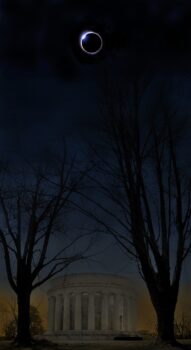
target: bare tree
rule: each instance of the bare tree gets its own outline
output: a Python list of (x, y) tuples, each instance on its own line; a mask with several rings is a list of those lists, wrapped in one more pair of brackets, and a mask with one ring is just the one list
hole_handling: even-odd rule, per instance
[(174, 324), (174, 315), (176, 306), (183, 263), (190, 251), (191, 245), (191, 193), (190, 168), (185, 169), (185, 149), (181, 148), (182, 132), (186, 130), (186, 124), (179, 121), (176, 113), (172, 111), (166, 103), (162, 91), (159, 100), (154, 104), (150, 111), (143, 107), (145, 95), (144, 89), (137, 84), (133, 84), (129, 97), (118, 90), (116, 93), (110, 86), (106, 96), (106, 102), (103, 109), (103, 117), (100, 121), (102, 132), (99, 136), (100, 143), (97, 147), (93, 147), (94, 161), (97, 156), (97, 173), (88, 177), (99, 196), (92, 198), (86, 194), (86, 199), (92, 203), (96, 208), (92, 211), (84, 209), (87, 215), (100, 223), (100, 231), (106, 234), (112, 235), (125, 253), (134, 257), (138, 265), (139, 270), (147, 286), (157, 317), (158, 341), (175, 345)]
[[(4, 324), (3, 330), (6, 338), (9, 339), (15, 339), (17, 332), (18, 314), (17, 310), (18, 310), (17, 306), (17, 302), (14, 298), (9, 304), (9, 316), (5, 323)], [(30, 305), (30, 330), (32, 335), (39, 335), (44, 333), (44, 329), (42, 319), (41, 319), (38, 307), (34, 306), (35, 305)]]
[[(16, 174), (12, 171), (4, 175), (4, 185), (0, 193), (1, 218), (0, 233), (0, 241), (4, 254), (7, 275), (10, 286), (17, 295), (18, 311), (18, 319), (17, 342), (25, 345), (31, 342), (30, 325), (30, 299), (32, 291), (66, 268), (71, 264), (85, 257), (85, 252), (88, 247), (84, 248), (78, 246), (79, 240), (85, 235), (81, 233), (76, 234), (66, 231), (66, 216), (73, 210), (69, 199), (74, 199), (77, 190), (81, 186), (84, 173), (76, 171), (74, 159), (68, 164), (65, 156), (63, 161), (54, 162), (54, 165), (35, 167), (28, 164), (23, 171)], [(56, 237), (60, 237), (61, 241), (56, 246)]]
[(177, 320), (175, 320), (175, 332), (177, 337), (181, 339), (186, 339), (191, 338), (191, 321), (189, 313), (189, 311), (186, 315), (183, 311), (181, 317)]

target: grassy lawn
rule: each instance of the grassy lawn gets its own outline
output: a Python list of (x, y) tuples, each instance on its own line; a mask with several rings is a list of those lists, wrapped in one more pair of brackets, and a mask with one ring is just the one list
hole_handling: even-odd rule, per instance
[[(150, 341), (120, 341), (112, 341), (114, 342), (96, 343), (76, 343), (72, 342), (64, 344), (52, 344), (36, 345), (30, 348), (25, 348), (25, 350), (29, 350), (33, 349), (38, 350), (125, 350), (123, 349), (130, 350), (168, 350), (172, 348), (167, 346), (166, 347), (153, 345), (154, 344)], [(0, 344), (0, 350), (8, 350), (19, 349), (14, 347), (12, 343), (7, 341), (1, 341)], [(182, 341), (182, 343), (186, 345), (186, 349), (191, 350), (191, 340), (189, 341)], [(178, 348), (174, 348), (172, 349), (176, 349)]]

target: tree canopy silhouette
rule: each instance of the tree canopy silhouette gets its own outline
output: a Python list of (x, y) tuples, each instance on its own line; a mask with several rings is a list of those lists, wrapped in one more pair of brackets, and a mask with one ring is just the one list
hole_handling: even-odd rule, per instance
[[(68, 213), (71, 213), (75, 206), (71, 204), (71, 198), (74, 201), (75, 194), (82, 184), (84, 173), (76, 169), (75, 160), (68, 160), (66, 153), (62, 160), (49, 161), (36, 166), (27, 163), (22, 170), (14, 172), (13, 168), (4, 173), (1, 186), (0, 197), (1, 222), (0, 227), (0, 241), (3, 252), (8, 280), (11, 287), (17, 296), (18, 310), (18, 316), (17, 343), (25, 345), (31, 342), (30, 323), (30, 298), (32, 291), (65, 269), (71, 264), (85, 258), (85, 253), (88, 248), (88, 239), (84, 247), (84, 241), (80, 246), (78, 241), (88, 234), (81, 233), (67, 232), (66, 227), (66, 218)], [(56, 237), (60, 237), (60, 242), (56, 246)]]
[(179, 290), (180, 279), (184, 261), (190, 252), (191, 246), (191, 182), (189, 160), (186, 156), (186, 147), (185, 142), (188, 129), (188, 119), (183, 116), (179, 118), (176, 112), (171, 109), (165, 99), (164, 91), (162, 87), (155, 103), (150, 102), (150, 108), (144, 108), (145, 95), (149, 84), (143, 84), (133, 83), (127, 93), (110, 85), (106, 91), (105, 99), (102, 116), (99, 121), (99, 141), (96, 146), (91, 146), (93, 156), (92, 161), (96, 166), (95, 174), (88, 175), (89, 180), (100, 196), (86, 196), (87, 200), (95, 206), (94, 210), (84, 209), (84, 213), (100, 224), (100, 232), (111, 235), (117, 242), (125, 254), (131, 255), (136, 260), (140, 272), (147, 286), (152, 303), (156, 312), (158, 328), (158, 340), (172, 344), (176, 343), (174, 333), (174, 316)]

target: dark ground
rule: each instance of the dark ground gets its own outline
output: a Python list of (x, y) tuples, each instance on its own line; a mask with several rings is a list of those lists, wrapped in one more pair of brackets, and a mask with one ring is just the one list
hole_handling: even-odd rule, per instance
[[(125, 349), (130, 350), (160, 350), (179, 349), (177, 348), (173, 348), (169, 346), (164, 346), (154, 345), (153, 341), (115, 341), (111, 342), (107, 342), (87, 343), (79, 343), (73, 342), (62, 344), (53, 344), (47, 343), (41, 344), (31, 347), (25, 349), (29, 350), (33, 349), (40, 350), (93, 350), (121, 350)], [(5, 341), (0, 341), (0, 350), (12, 350), (15, 348), (11, 342)], [(187, 341), (181, 341), (181, 343), (185, 345), (185, 349), (191, 350), (191, 340)], [(23, 348), (19, 348), (20, 350)]]

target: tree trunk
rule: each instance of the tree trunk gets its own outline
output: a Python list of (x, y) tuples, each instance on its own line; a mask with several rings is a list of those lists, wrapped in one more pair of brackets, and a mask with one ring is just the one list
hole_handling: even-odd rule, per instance
[(159, 305), (156, 310), (157, 316), (157, 321), (158, 339), (156, 339), (160, 342), (171, 344), (173, 344), (172, 345), (176, 343), (174, 331), (174, 308), (169, 305), (165, 304), (167, 305)]
[(156, 313), (157, 319), (157, 343), (165, 343), (171, 345), (179, 345), (175, 338), (174, 325), (174, 316), (177, 302), (179, 287), (179, 278), (176, 284), (171, 285), (170, 280), (169, 273), (164, 269), (160, 271), (160, 275), (155, 274), (153, 279), (153, 275), (147, 268), (144, 264), (144, 275), (146, 276), (145, 281), (148, 289), (152, 304)]
[(30, 323), (30, 298), (31, 292), (27, 290), (23, 290), (18, 293), (17, 297), (18, 307), (18, 316), (17, 335), (16, 341), (19, 345), (23, 345), (25, 346), (30, 344), (31, 342)]

